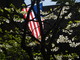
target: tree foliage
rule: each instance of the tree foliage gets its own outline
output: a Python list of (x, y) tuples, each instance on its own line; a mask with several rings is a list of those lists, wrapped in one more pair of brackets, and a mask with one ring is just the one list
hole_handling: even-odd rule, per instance
[[(31, 60), (68, 60), (66, 59), (78, 60), (80, 55), (80, 40), (79, 42), (80, 38), (80, 32), (79, 34), (80, 30), (79, 31), (80, 27), (80, 9), (79, 5), (80, 5), (79, 3), (76, 3), (72, 5), (58, 5), (54, 7), (50, 8), (50, 10), (48, 11), (41, 12), (42, 15), (46, 17), (42, 17), (46, 20), (44, 21), (38, 21), (42, 26), (41, 22), (45, 23), (44, 24), (44, 29), (41, 28), (41, 31), (43, 35), (42, 38), (42, 40), (40, 41), (33, 36), (30, 31), (28, 27), (28, 23), (27, 19), (29, 18), (29, 14), (32, 9), (33, 11), (32, 7), (34, 6), (35, 0), (33, 0), (31, 6), (31, 7), (28, 13), (27, 14), (27, 18), (25, 19), (23, 18), (23, 14), (26, 12), (21, 11), (21, 8), (16, 8), (16, 6), (12, 4), (10, 4), (10, 8), (5, 7), (1, 8), (0, 9), (0, 60), (28, 60), (26, 59)], [(40, 12), (38, 16), (38, 14), (34, 14), (37, 15), (38, 20), (40, 20)], [(39, 1), (36, 1), (37, 5), (39, 4)]]
[(51, 0), (57, 2), (57, 4), (62, 4), (68, 2), (70, 4), (74, 4), (76, 0)]

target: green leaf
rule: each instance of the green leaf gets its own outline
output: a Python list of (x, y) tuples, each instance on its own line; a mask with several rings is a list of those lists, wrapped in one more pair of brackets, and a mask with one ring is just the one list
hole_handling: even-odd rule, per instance
[(0, 32), (2, 32), (2, 29), (0, 27)]
[(4, 12), (4, 10), (2, 9), (0, 9), (1, 12)]

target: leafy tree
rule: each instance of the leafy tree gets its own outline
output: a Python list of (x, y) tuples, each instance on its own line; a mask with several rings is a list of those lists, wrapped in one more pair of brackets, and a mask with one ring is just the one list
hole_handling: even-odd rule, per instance
[[(41, 20), (40, 15), (40, 13), (39, 8), (38, 9), (38, 14), (35, 13), (35, 16), (36, 14), (38, 20), (40, 20), (37, 22), (39, 22), (41, 27), (42, 37), (41, 41), (40, 41), (33, 36), (32, 35), (28, 27), (28, 21), (29, 15), (35, 3), (35, 0), (33, 0), (31, 6), (31, 7), (28, 13), (27, 12), (27, 17), (25, 20), (23, 17), (24, 12), (21, 11), (21, 8), (17, 8), (16, 5), (10, 4), (10, 8), (5, 8), (7, 7), (0, 8), (0, 60), (27, 60), (25, 59), (32, 60), (60, 60), (60, 59), (64, 60), (71, 59), (76, 60), (78, 59), (80, 55), (79, 50), (80, 52), (80, 33), (79, 35), (80, 20), (79, 22), (80, 18), (80, 8), (78, 3), (73, 5), (58, 5), (51, 9), (50, 10), (49, 12), (42, 12), (43, 16), (45, 16), (45, 21), (40, 21)], [(45, 29), (42, 29), (42, 25), (41, 22), (44, 22), (45, 27), (43, 28)], [(37, 4), (37, 8), (38, 6), (39, 7), (39, 2), (38, 0), (36, 2)]]
[(58, 5), (59, 4), (60, 4), (68, 2), (70, 4), (74, 4), (75, 2), (75, 0), (53, 0), (51, 1), (56, 1)]
[(25, 4), (24, 1), (25, 0), (1, 0), (0, 3), (0, 7), (8, 7), (9, 9), (10, 5), (11, 4), (12, 4), (17, 8), (21, 8), (22, 6), (20, 5)]

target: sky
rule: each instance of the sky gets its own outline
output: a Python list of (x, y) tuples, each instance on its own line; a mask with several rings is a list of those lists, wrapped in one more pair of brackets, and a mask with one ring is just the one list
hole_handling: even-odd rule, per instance
[[(55, 2), (50, 1), (52, 0), (47, 0), (43, 1), (43, 6), (54, 5), (57, 3)], [(31, 0), (25, 0), (25, 2), (28, 6), (31, 2)]]
[(75, 0), (78, 2), (80, 2), (80, 0)]
[[(43, 1), (43, 6), (55, 5), (56, 3), (57, 2), (53, 2), (50, 0), (47, 0)], [(27, 5), (31, 4), (31, 0), (25, 0), (25, 2)], [(80, 0), (76, 0), (76, 2), (80, 2)]]

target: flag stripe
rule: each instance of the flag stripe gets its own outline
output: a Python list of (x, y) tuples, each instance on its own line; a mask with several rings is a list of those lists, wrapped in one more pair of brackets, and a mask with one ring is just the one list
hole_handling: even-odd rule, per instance
[[(32, 35), (34, 35), (37, 39), (39, 35), (40, 37), (40, 29), (38, 25), (40, 24), (37, 22), (30, 21), (28, 24), (29, 26), (30, 31), (31, 29)], [(36, 18), (35, 17), (34, 13), (32, 12), (31, 11), (29, 18), (30, 16), (29, 20)], [(26, 13), (29, 9), (30, 8), (26, 8)], [(25, 16), (26, 16), (26, 15), (25, 14)]]
[(36, 27), (38, 36), (40, 36), (40, 28), (39, 23), (36, 22)]
[[(29, 19), (28, 26), (33, 36), (38, 39), (40, 36), (41, 35), (39, 22), (37, 22), (37, 18), (36, 20), (35, 15), (33, 11), (31, 11), (29, 17), (28, 21)], [(28, 12), (30, 8), (31, 7), (27, 7), (27, 8), (22, 9), (22, 11)], [(36, 13), (38, 13), (37, 10), (37, 6), (35, 4), (34, 9)], [(24, 16), (25, 19), (27, 16), (27, 14), (23, 14)], [(42, 6), (41, 8), (42, 4), (40, 4), (40, 9), (42, 9)], [(29, 21), (32, 20), (34, 21)], [(42, 19), (41, 18), (41, 20), (42, 20)], [(42, 22), (42, 24), (43, 24), (43, 23)]]
[[(34, 26), (33, 30), (36, 32), (35, 35), (36, 38), (38, 38), (38, 37), (35, 24), (37, 23), (35, 22), (33, 22)], [(34, 14), (33, 13), (30, 14), (33, 20), (34, 17)]]

